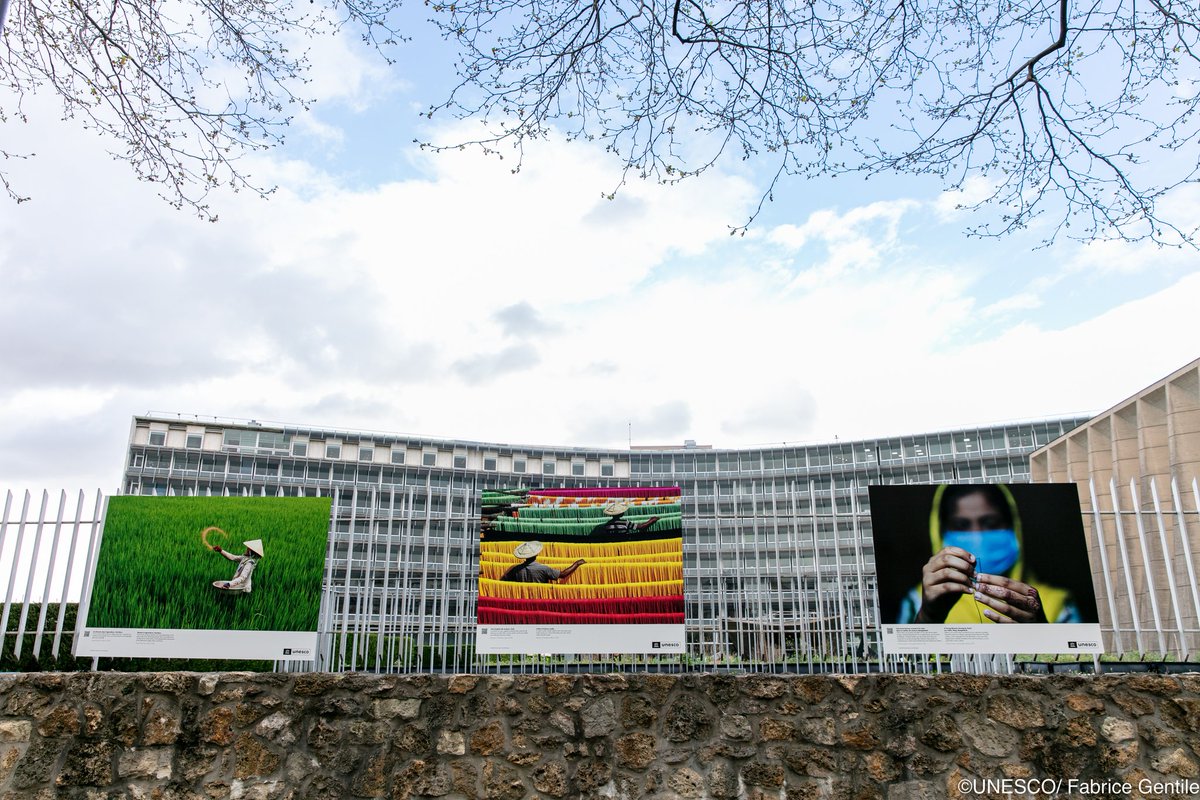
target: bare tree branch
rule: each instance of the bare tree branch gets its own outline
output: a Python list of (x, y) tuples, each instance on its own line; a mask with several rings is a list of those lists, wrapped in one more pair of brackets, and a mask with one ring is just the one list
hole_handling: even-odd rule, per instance
[[(114, 155), (129, 164), (139, 178), (159, 185), (160, 194), (172, 204), (214, 219), (204, 200), (213, 188), (224, 186), (265, 194), (272, 191), (245, 174), (239, 160), (243, 154), (281, 143), (292, 110), (307, 109), (310, 99), (302, 93), (309, 68), (304, 41), (349, 26), (357, 28), (367, 42), (384, 49), (399, 38), (388, 21), (401, 0), (331, 0), (323, 4), (260, 0), (183, 0), (166, 4), (159, 0), (20, 0), (14, 2), (0, 52), (0, 85), (7, 90), (1, 102), (18, 115), (24, 98), (36, 93), (57, 95), (67, 116), (116, 143)], [(25, 199), (1, 172), (5, 189), (13, 199)], [(0, 149), (6, 159), (18, 155)]]
[(978, 235), (1002, 235), (1037, 224), (1048, 242), (1056, 237), (1144, 239), (1170, 245), (1196, 244), (1197, 222), (1165, 218), (1163, 200), (1176, 189), (1197, 182), (1200, 96), (1200, 12), (1194, 4), (1165, 0), (1015, 0), (1000, 5), (958, 0), (676, 0), (656, 6), (641, 0), (469, 0), (432, 6), (437, 24), (461, 48), (460, 83), (445, 101), (427, 112), (485, 119), (489, 132), (471, 142), (493, 152), (559, 131), (572, 139), (598, 140), (625, 161), (625, 176), (672, 182), (699, 174), (727, 159), (768, 159), (772, 175), (751, 221), (782, 179), (853, 173), (893, 172), (934, 176), (951, 188), (985, 185), (983, 201), (966, 201), (980, 221), (970, 229)]

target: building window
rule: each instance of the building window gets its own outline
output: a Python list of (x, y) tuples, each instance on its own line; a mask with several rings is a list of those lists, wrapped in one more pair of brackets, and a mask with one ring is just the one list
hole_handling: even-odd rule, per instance
[(165, 446), (166, 433), (163, 431), (149, 431), (149, 444), (152, 446)]
[(373, 447), (360, 447), (358, 453), (358, 460), (363, 461), (370, 462), (374, 460), (374, 451)]
[(542, 473), (545, 475), (554, 475), (556, 470), (556, 462), (548, 461), (543, 463), (542, 468)]
[(341, 457), (341, 444), (327, 444), (325, 450), (325, 457), (331, 459), (337, 459)]
[(585, 473), (585, 464), (582, 462), (573, 462), (571, 466), (572, 474), (574, 476), (583, 476)]
[(405, 451), (402, 449), (393, 449), (391, 452), (391, 463), (396, 464), (405, 464)]
[(422, 463), (424, 466), (431, 467), (436, 465), (436, 458), (437, 454), (434, 452), (425, 452), (422, 456)]
[(467, 465), (467, 458), (465, 454), (455, 454), (453, 460), (453, 465), (455, 469), (465, 469)]
[(144, 463), (144, 454), (140, 453), (134, 453), (132, 459), (132, 466), (135, 468), (141, 468)]
[(189, 433), (186, 438), (186, 448), (191, 449), (201, 449), (203, 442), (203, 434), (197, 433)]
[(615, 473), (614, 464), (601, 464), (600, 473), (602, 477), (613, 477)]
[(513, 473), (526, 473), (526, 463), (525, 459), (520, 459), (514, 458), (512, 468)]
[(982, 433), (980, 437), (981, 443), (981, 448), (988, 451), (1001, 450), (1005, 449), (1005, 437), (1003, 431), (988, 431)]
[(263, 431), (258, 433), (257, 442), (257, 446), (262, 449), (278, 450), (282, 450), (286, 451), (290, 442), (290, 435), (278, 432)]
[(257, 442), (257, 433), (251, 431), (231, 430), (225, 430), (223, 437), (223, 445), (231, 447), (254, 447)]
[(483, 460), (483, 469), (486, 471), (495, 471), (497, 468), (497, 458), (493, 456), (486, 456)]
[(306, 457), (308, 445), (306, 442), (294, 442), (292, 446), (292, 454), (297, 457)]

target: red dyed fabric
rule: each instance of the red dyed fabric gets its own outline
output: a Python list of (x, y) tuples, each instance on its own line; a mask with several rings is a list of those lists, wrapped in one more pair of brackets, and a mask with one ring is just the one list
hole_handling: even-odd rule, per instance
[(684, 624), (685, 620), (682, 612), (675, 614), (638, 614), (560, 613), (544, 611), (519, 611), (481, 608), (478, 614), (478, 624)]
[(541, 612), (575, 614), (682, 614), (684, 610), (684, 599), (682, 595), (623, 598), (554, 599), (519, 599), (480, 597), (478, 603), (482, 620), (483, 610), (506, 612)]
[(672, 487), (600, 487), (557, 489), (541, 489), (529, 491), (529, 495), (552, 497), (628, 497), (632, 498), (678, 496), (682, 493), (678, 486)]

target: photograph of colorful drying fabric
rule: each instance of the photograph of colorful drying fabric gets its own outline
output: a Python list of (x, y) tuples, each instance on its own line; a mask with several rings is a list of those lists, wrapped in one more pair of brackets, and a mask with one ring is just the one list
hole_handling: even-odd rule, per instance
[(683, 625), (682, 524), (679, 487), (594, 487), (580, 488), (485, 491), (482, 497), (478, 618), (479, 625)]

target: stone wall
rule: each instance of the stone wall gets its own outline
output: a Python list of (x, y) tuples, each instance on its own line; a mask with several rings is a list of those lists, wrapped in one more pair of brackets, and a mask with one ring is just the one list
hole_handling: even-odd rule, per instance
[[(1030, 779), (1088, 780), (1076, 796), (1200, 796), (1200, 675), (1169, 677), (1147, 675), (1019, 677), (934, 676), (792, 677), (702, 675), (384, 676), (311, 674), (81, 673), (0, 676), (0, 798), (331, 798), (375, 797), (502, 798), (921, 798), (1002, 796)], [(1064, 786), (1037, 785), (1031, 796), (1069, 795)]]

